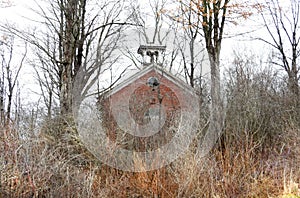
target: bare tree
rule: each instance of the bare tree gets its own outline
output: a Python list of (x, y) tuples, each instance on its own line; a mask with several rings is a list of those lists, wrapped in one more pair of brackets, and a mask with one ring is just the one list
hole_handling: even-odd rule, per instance
[[(168, 34), (168, 30), (167, 32), (162, 32), (164, 23), (164, 17), (161, 12), (162, 9), (164, 9), (167, 3), (167, 0), (157, 0), (153, 1), (148, 1), (149, 5), (149, 9), (151, 9), (150, 13), (148, 14), (144, 14), (139, 5), (136, 7), (132, 7), (134, 15), (134, 19), (136, 23), (140, 25), (141, 26), (138, 26), (137, 30), (143, 38), (141, 39), (145, 42), (149, 44), (153, 44), (155, 43), (161, 45), (162, 45), (166, 38)], [(154, 29), (152, 33), (152, 37), (151, 38), (148, 31), (147, 33), (147, 22), (150, 22), (145, 19), (150, 17), (146, 15), (151, 15), (151, 19), (152, 27), (154, 27)]]
[[(59, 101), (59, 77), (55, 71), (55, 68), (53, 64), (51, 64), (51, 61), (46, 61), (47, 59), (42, 57), (38, 52), (36, 55), (37, 56), (37, 60), (36, 61), (35, 59), (33, 63), (30, 64), (34, 65), (34, 67), (37, 79), (40, 89), (40, 94), (44, 103), (46, 107), (46, 117), (49, 121), (52, 117), (53, 113), (57, 113), (53, 110), (55, 110), (57, 106), (57, 102)], [(39, 67), (36, 66), (39, 65)]]
[[(16, 86), (18, 81), (19, 74), (25, 60), (27, 52), (27, 47), (25, 44), (25, 52), (21, 55), (21, 59), (16, 58), (15, 46), (14, 41), (15, 40), (14, 36), (6, 36), (6, 40), (1, 42), (1, 46), (0, 44), (1, 49), (0, 53), (1, 63), (1, 70), (2, 75), (0, 80), (1, 84), (0, 91), (0, 102), (2, 114), (1, 116), (2, 118), (2, 122), (6, 124), (6, 125), (10, 123), (11, 119), (12, 104)], [(6, 101), (6, 106), (5, 104)]]
[[(92, 87), (103, 72), (116, 63), (118, 58), (117, 53), (119, 41), (122, 36), (122, 30), (127, 23), (127, 19), (124, 12), (125, 5), (125, 1), (106, 1), (70, 0), (56, 0), (47, 3), (48, 5), (39, 4), (39, 9), (37, 13), (41, 18), (40, 24), (44, 28), (39, 28), (32, 33), (11, 29), (15, 34), (32, 44), (36, 48), (35, 53), (39, 56), (39, 64), (42, 59), (46, 64), (41, 64), (42, 69), (38, 72), (52, 72), (47, 77), (54, 78), (44, 84), (48, 93), (48, 97), (52, 94), (51, 89), (56, 87), (59, 98), (60, 112), (63, 115), (73, 114), (73, 107), (79, 106), (80, 102), (86, 97)], [(51, 100), (48, 98), (48, 105)], [(46, 76), (42, 73), (40, 76)], [(51, 68), (48, 64), (52, 64)], [(77, 104), (74, 104), (76, 100)]]
[[(201, 15), (195, 14), (193, 6), (187, 6), (184, 2), (180, 2), (179, 8), (181, 14), (179, 18), (177, 16), (177, 19), (183, 27), (183, 33), (184, 37), (182, 40), (183, 46), (179, 45), (183, 61), (183, 65), (185, 74), (188, 79), (189, 84), (193, 87), (195, 86), (195, 82), (198, 78), (201, 83), (202, 73), (202, 64), (205, 57), (204, 48), (198, 49), (196, 46), (202, 45), (202, 41), (200, 37), (202, 30), (201, 25), (202, 21), (201, 19)], [(201, 71), (197, 74), (196, 72), (197, 67)], [(188, 55), (185, 53), (186, 49), (184, 48), (188, 48)]]
[(208, 130), (213, 132), (219, 135), (222, 131), (224, 118), (223, 113), (223, 103), (221, 97), (220, 71), (220, 58), (221, 46), (223, 37), (223, 33), (225, 24), (227, 7), (230, 0), (226, 0), (212, 1), (214, 2), (204, 0), (201, 7), (199, 11), (202, 15), (203, 20), (202, 25), (206, 47), (209, 57), (210, 66), (211, 74), (211, 88), (210, 92), (212, 101), (211, 106), (210, 124)]
[[(167, 49), (163, 54), (161, 62), (162, 62), (164, 67), (172, 73), (176, 75), (184, 75), (186, 82), (194, 87), (195, 82), (201, 74), (201, 65), (204, 57), (202, 57), (204, 48), (196, 52), (196, 48), (198, 50), (200, 42), (199, 32), (202, 28), (190, 28), (191, 24), (194, 23), (194, 14), (191, 7), (187, 13), (183, 4), (180, 8), (186, 16), (186, 21), (182, 21), (180, 24), (172, 17), (168, 13), (168, 8), (172, 1), (162, 0), (157, 0), (155, 1), (149, 1), (149, 7), (143, 9), (140, 4), (133, 4), (132, 8), (134, 22), (141, 25), (135, 28), (140, 38), (140, 43), (160, 45), (165, 45)], [(128, 49), (125, 53), (132, 61), (139, 68), (143, 61), (138, 58), (132, 50)], [(198, 25), (201, 23), (198, 15)], [(199, 69), (199, 74), (195, 71)], [(145, 13), (144, 9), (148, 9)]]
[(274, 48), (278, 52), (279, 56), (279, 63), (277, 60), (273, 60), (273, 63), (283, 68), (287, 74), (288, 78), (288, 87), (291, 93), (296, 94), (294, 95), (299, 96), (299, 79), (300, 77), (299, 72), (300, 66), (296, 63), (300, 55), (300, 47), (299, 49), (300, 36), (297, 34), (300, 29), (300, 2), (297, 0), (290, 0), (290, 4), (288, 10), (277, 0), (271, 0), (266, 3), (265, 9), (266, 12), (261, 13), (263, 24), (266, 28), (270, 38), (264, 38), (262, 37), (258, 39), (266, 43)]
[[(188, 21), (189, 28), (193, 28), (195, 32), (193, 33), (198, 33), (202, 35), (205, 41), (206, 51), (207, 51), (210, 65), (210, 79), (211, 81), (210, 86), (211, 104), (210, 117), (210, 121), (208, 130), (207, 134), (209, 134), (212, 136), (206, 138), (204, 142), (206, 144), (204, 150), (211, 147), (215, 143), (216, 139), (222, 131), (224, 119), (223, 102), (221, 96), (220, 69), (220, 55), (223, 38), (225, 23), (227, 16), (227, 9), (229, 5), (230, 0), (221, 0), (213, 1), (203, 0), (199, 1), (191, 0), (185, 1), (180, 1), (180, 6), (183, 6), (183, 11), (190, 10), (190, 14), (186, 15), (184, 12), (178, 16), (178, 21)], [(190, 16), (194, 16), (196, 20), (190, 20)], [(199, 29), (203, 30), (200, 33)]]
[[(178, 22), (186, 24), (186, 28), (193, 29), (193, 32), (190, 30), (190, 36), (198, 34), (201, 35), (204, 40), (206, 49), (208, 56), (210, 68), (210, 94), (211, 98), (210, 119), (207, 135), (205, 138), (203, 147), (203, 153), (213, 145), (223, 130), (224, 120), (225, 116), (223, 102), (221, 94), (220, 69), (220, 58), (222, 43), (224, 36), (224, 30), (230, 23), (237, 24), (237, 19), (240, 18), (247, 19), (252, 13), (250, 9), (253, 9), (261, 5), (257, 3), (251, 4), (241, 4), (243, 2), (227, 0), (218, 0), (214, 1), (204, 0), (199, 1), (197, 0), (179, 0), (179, 4), (181, 12), (174, 17)], [(190, 72), (190, 77), (192, 77), (192, 72)], [(191, 36), (192, 40), (195, 42)]]
[[(131, 6), (132, 14), (132, 20), (137, 24), (132, 31), (136, 34), (136, 36), (139, 41), (137, 44), (144, 44), (151, 45), (151, 44), (158, 45), (162, 45), (160, 46), (166, 45), (166, 41), (168, 36), (172, 30), (171, 31), (171, 26), (167, 24), (166, 19), (162, 13), (162, 11), (165, 7), (167, 3), (167, 0), (156, 0), (152, 1), (148, 1), (147, 7), (143, 7), (144, 4), (132, 2)], [(128, 47), (124, 53), (132, 62), (138, 69), (143, 64), (144, 60), (141, 60), (139, 56)], [(164, 62), (165, 57), (161, 57), (161, 61), (159, 62)], [(160, 54), (163, 55), (165, 54)]]

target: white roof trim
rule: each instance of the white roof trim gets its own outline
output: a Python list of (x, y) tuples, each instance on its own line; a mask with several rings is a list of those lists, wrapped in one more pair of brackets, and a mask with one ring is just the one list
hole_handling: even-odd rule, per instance
[(159, 74), (165, 77), (169, 80), (171, 81), (179, 87), (189, 92), (193, 95), (195, 94), (194, 89), (189, 85), (185, 83), (185, 82), (171, 74), (170, 72), (164, 70), (162, 67), (155, 63), (152, 64), (139, 71), (117, 85), (109, 91), (106, 95), (106, 97), (107, 97), (114, 94), (133, 82), (141, 76), (145, 75), (147, 73), (152, 70), (157, 70), (155, 71), (161, 72)]

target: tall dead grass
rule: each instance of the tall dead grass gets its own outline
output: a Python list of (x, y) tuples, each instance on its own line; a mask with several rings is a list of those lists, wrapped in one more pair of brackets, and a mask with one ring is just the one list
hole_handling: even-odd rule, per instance
[(193, 152), (189, 152), (168, 166), (158, 170), (138, 173), (126, 172), (114, 169), (104, 165), (97, 165), (93, 164), (82, 166), (74, 165), (71, 159), (61, 154), (60, 148), (50, 147), (42, 139), (21, 140), (13, 129), (7, 129), (0, 131), (11, 134), (1, 137), (0, 197), (277, 197), (300, 196), (300, 172), (299, 168), (300, 160), (299, 137), (300, 129), (287, 128), (283, 139), (277, 142), (277, 148), (261, 151), (260, 146), (250, 134), (245, 134), (244, 138), (238, 139), (236, 142), (215, 148), (206, 159), (200, 159)]
[[(0, 197), (63, 197), (147, 197), (167, 198), (179, 197), (266, 197), (300, 197), (300, 109), (296, 101), (298, 100), (287, 93), (275, 73), (268, 71), (253, 71), (244, 65), (229, 72), (226, 88), (227, 107), (224, 133), (216, 145), (205, 158), (199, 158), (195, 153), (194, 147), (188, 152), (166, 167), (156, 170), (137, 173), (120, 171), (102, 164), (88, 155), (72, 131), (72, 126), (67, 126), (68, 132), (60, 140), (46, 136), (21, 136), (27, 131), (18, 131), (13, 125), (0, 128)], [(43, 133), (49, 130), (56, 134), (63, 127), (59, 127), (54, 122), (42, 129)], [(56, 126), (55, 131), (51, 130), (51, 126)], [(137, 161), (136, 166), (144, 166)]]

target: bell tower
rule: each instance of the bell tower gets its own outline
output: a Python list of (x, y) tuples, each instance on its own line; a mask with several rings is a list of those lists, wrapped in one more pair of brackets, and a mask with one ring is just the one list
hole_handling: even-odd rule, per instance
[(146, 66), (150, 65), (156, 63), (154, 64), (162, 65), (162, 55), (165, 51), (166, 50), (166, 46), (158, 45), (153, 45), (150, 44), (146, 45), (141, 45), (138, 50), (138, 54), (140, 54), (143, 58), (143, 65)]

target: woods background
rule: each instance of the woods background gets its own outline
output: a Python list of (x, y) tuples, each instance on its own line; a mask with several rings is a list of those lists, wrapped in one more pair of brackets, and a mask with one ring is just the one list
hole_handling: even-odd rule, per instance
[[(158, 0), (141, 2), (130, 0), (113, 1), (71, 0), (37, 1), (30, 10), (31, 16), (23, 16), (23, 22), (29, 25), (18, 24), (12, 17), (1, 21), (0, 54), (1, 65), (0, 72), (0, 108), (1, 112), (0, 149), (0, 197), (268, 197), (300, 197), (300, 149), (299, 145), (300, 123), (299, 78), (300, 4), (298, 0), (281, 1), (277, 0), (260, 1), (208, 0)], [(125, 172), (108, 167), (91, 155), (80, 140), (74, 119), (80, 104), (87, 97), (101, 98), (105, 92), (113, 88), (126, 73), (141, 67), (143, 60), (136, 52), (139, 45), (151, 43), (168, 46), (162, 58), (164, 68), (182, 79), (193, 88), (199, 97), (200, 111), (199, 122), (199, 134), (213, 132), (217, 141), (208, 146), (214, 148), (204, 157), (196, 156), (197, 143), (191, 145), (188, 153), (160, 170), (138, 173)], [(1, 1), (1, 11), (12, 9), (17, 2)]]

